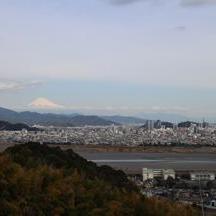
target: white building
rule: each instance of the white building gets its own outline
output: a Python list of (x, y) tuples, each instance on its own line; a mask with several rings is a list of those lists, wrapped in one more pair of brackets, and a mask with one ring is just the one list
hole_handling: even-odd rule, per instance
[(143, 168), (143, 181), (145, 181), (149, 179), (153, 179), (154, 177), (153, 169)]
[(189, 174), (191, 175), (190, 176), (191, 180), (196, 181), (210, 181), (215, 180), (215, 175), (214, 173), (206, 172), (193, 172)]
[(157, 177), (164, 178), (162, 179), (167, 180), (169, 176), (170, 178), (171, 176), (174, 180), (175, 178), (175, 171), (172, 169), (153, 169), (143, 168), (143, 181), (145, 181), (149, 179), (153, 179)]
[(165, 181), (166, 179), (167, 181), (168, 177), (173, 177), (171, 178), (175, 179), (175, 171), (172, 169), (167, 169), (163, 170), (163, 177)]

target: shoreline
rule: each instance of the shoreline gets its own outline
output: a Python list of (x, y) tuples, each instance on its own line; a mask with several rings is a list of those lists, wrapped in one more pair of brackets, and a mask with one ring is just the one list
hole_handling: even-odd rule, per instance
[[(124, 146), (117, 146), (97, 145), (92, 145), (94, 144), (88, 145), (80, 145), (74, 144), (76, 145), (70, 144), (48, 144), (48, 146), (53, 147), (59, 147), (63, 150), (71, 149), (75, 151), (75, 152), (90, 153), (122, 153), (173, 153), (177, 153), (181, 154), (186, 153), (196, 154), (197, 153), (201, 153), (216, 154), (216, 146), (214, 147), (204, 146), (200, 147), (192, 146), (181, 146), (183, 147), (177, 146), (140, 146), (136, 147)], [(19, 145), (19, 143), (0, 143), (0, 152), (4, 151), (7, 148), (17, 144)]]
[(49, 146), (53, 147), (58, 146), (63, 150), (72, 149), (76, 152), (78, 153), (80, 152), (85, 153), (176, 153), (181, 154), (190, 153), (192, 154), (201, 153), (216, 154), (216, 147), (193, 147), (191, 146), (185, 147), (161, 146), (152, 146), (138, 147), (118, 146), (109, 146), (99, 145), (101, 146), (95, 145), (66, 145), (50, 144)]
[[(122, 146), (121, 147), (115, 146), (108, 146), (86, 145), (68, 145), (50, 144), (47, 146), (54, 147), (59, 147), (63, 150), (71, 149), (78, 154), (86, 159), (91, 161), (95, 161), (99, 166), (104, 165), (108, 165), (114, 168), (114, 169), (121, 170), (128, 174), (140, 174), (143, 167), (154, 168), (172, 168), (178, 171), (193, 170), (210, 170), (215, 172), (216, 169), (215, 162), (211, 162), (211, 158), (214, 160), (216, 152), (216, 147), (190, 147), (192, 146), (184, 147), (160, 146), (132, 147)], [(7, 148), (12, 146), (16, 143), (0, 143), (0, 152), (2, 152)]]
[[(187, 153), (194, 154), (198, 154), (196, 153), (203, 154), (207, 153), (210, 154), (216, 154), (216, 146), (214, 147), (204, 146), (200, 147), (190, 146), (181, 146), (183, 147), (177, 146), (141, 146), (137, 147), (121, 146), (117, 146), (97, 145), (83, 145), (63, 144), (48, 144), (48, 146), (53, 147), (59, 147), (63, 150), (71, 149), (78, 153), (130, 153), (170, 153), (183, 154)], [(0, 143), (0, 152), (2, 152), (7, 148), (17, 144), (20, 145), (17, 143)]]

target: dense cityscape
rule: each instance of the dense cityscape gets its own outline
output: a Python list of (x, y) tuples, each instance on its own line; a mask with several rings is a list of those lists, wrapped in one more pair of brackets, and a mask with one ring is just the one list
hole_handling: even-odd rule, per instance
[(143, 126), (134, 126), (130, 125), (120, 126), (112, 125), (114, 126), (96, 126), (74, 127), (48, 127), (36, 126), (39, 130), (29, 131), (24, 129), (20, 131), (0, 131), (0, 141), (9, 142), (16, 142), (25, 143), (30, 142), (66, 144), (75, 144), (82, 145), (89, 144), (100, 145), (123, 146), (132, 146), (155, 145), (182, 145), (205, 146), (216, 146), (216, 128), (214, 125), (210, 125), (206, 123), (198, 124), (188, 122), (177, 125), (163, 124), (159, 121), (149, 121)]

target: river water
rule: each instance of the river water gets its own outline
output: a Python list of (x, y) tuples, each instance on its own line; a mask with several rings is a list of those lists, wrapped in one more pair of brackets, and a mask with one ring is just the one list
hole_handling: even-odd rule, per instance
[(216, 170), (216, 155), (207, 153), (196, 153), (190, 154), (184, 153), (178, 154), (180, 153), (109, 153), (92, 153), (80, 152), (79, 154), (88, 160), (95, 162), (99, 165), (109, 165), (115, 168), (123, 170), (127, 172), (140, 173), (143, 167), (152, 168), (172, 168), (176, 170)]

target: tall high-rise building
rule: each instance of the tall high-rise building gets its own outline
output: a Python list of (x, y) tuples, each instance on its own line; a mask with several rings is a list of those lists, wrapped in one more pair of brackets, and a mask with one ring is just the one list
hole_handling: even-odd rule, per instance
[(148, 130), (153, 130), (154, 128), (154, 121), (152, 120), (147, 120), (146, 125)]

